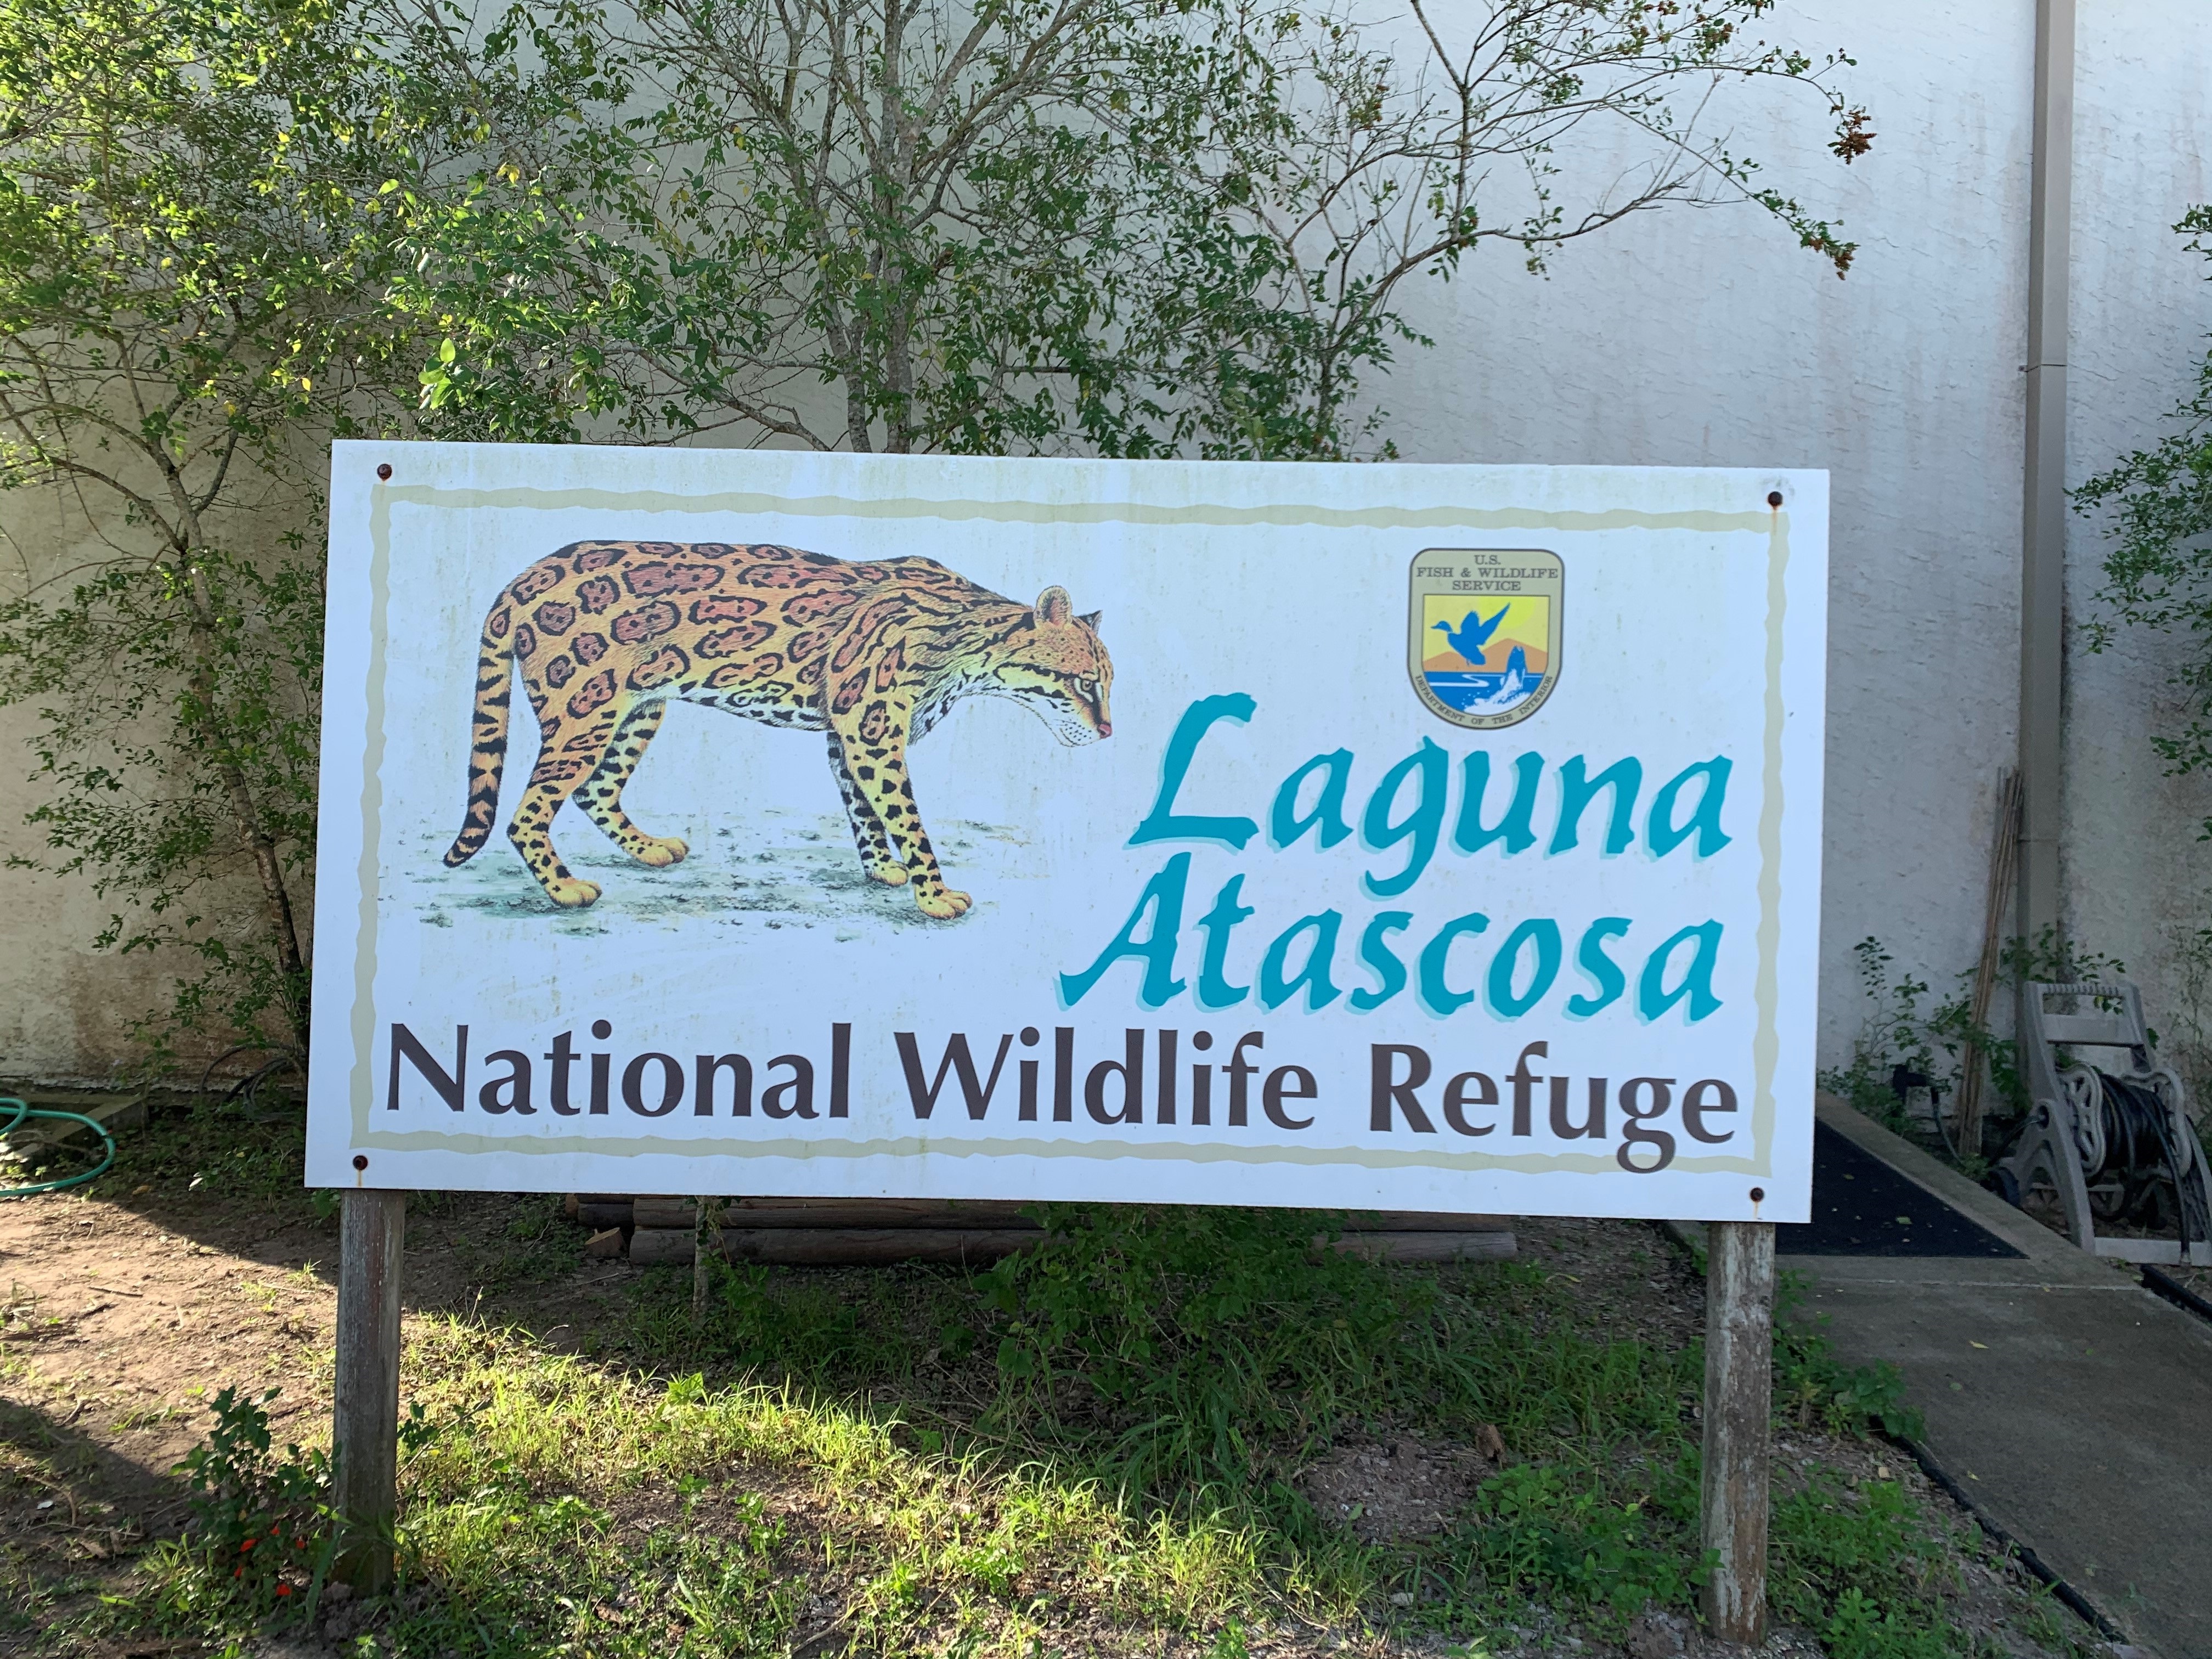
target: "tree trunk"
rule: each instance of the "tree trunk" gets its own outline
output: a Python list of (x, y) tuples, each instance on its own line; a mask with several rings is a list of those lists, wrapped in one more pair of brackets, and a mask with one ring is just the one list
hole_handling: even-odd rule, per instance
[(178, 465), (156, 444), (146, 452), (164, 478), (177, 518), (167, 528), (175, 551), (194, 651), (189, 684), (202, 709), (216, 769), (231, 807), (243, 847), (252, 859), (261, 885), (264, 920), (289, 994), (285, 1014), (303, 1073), (309, 1046), (311, 987), (295, 914), (277, 848), (224, 724), (217, 696), (217, 608), (198, 556), (206, 541), (199, 515), (208, 502), (194, 501)]
[(252, 858), (261, 885), (264, 915), (280, 969), (291, 994), (285, 1015), (303, 1065), (308, 1045), (310, 988), (293, 906), (276, 840), (267, 829), (250, 782), (235, 757), (235, 747), (223, 725), (217, 698), (215, 603), (189, 548), (184, 553), (187, 580), (183, 583), (195, 655), (188, 684), (198, 703), (212, 760), (232, 811), (242, 845)]
[[(906, 267), (896, 240), (887, 238), (878, 244), (877, 279), (884, 315), (884, 339), (883, 372), (886, 453), (906, 453), (912, 449), (911, 394), (913, 387), (910, 303), (903, 290)], [(905, 228), (898, 209), (910, 183), (906, 174), (910, 149), (906, 136), (900, 59), (906, 18), (899, 0), (886, 6), (879, 89), (877, 176), (875, 185), (878, 224), (894, 228), (893, 237)]]

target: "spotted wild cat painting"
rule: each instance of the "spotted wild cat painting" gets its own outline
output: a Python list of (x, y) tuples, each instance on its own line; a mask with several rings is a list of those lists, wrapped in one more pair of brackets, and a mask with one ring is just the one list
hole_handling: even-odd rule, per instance
[(1078, 617), (1064, 588), (1048, 586), (1032, 606), (994, 594), (926, 557), (852, 562), (776, 545), (583, 540), (538, 561), (507, 585), (490, 605), (481, 631), (465, 818), (445, 862), (458, 866), (483, 848), (495, 819), (507, 740), (511, 684), (518, 673), (540, 726), (541, 754), (508, 823), (508, 838), (556, 905), (589, 906), (602, 889), (570, 873), (553, 846), (550, 830), (562, 803), (570, 800), (641, 864), (663, 868), (687, 856), (683, 840), (647, 833), (625, 814), (621, 797), (673, 699), (702, 703), (776, 726), (823, 733), (863, 868), (878, 883), (911, 886), (917, 906), (931, 917), (956, 918), (969, 908), (969, 895), (947, 888), (916, 805), (905, 755), (963, 696), (1006, 697), (1033, 710), (1064, 745), (1085, 744), (1109, 736), (1112, 667), (1095, 612)]

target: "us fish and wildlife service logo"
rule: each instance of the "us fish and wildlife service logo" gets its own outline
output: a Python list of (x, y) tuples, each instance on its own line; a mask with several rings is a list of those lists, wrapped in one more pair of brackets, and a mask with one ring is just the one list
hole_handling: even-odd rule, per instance
[(1547, 698), (1559, 675), (1565, 568), (1558, 555), (1542, 550), (1431, 549), (1417, 555), (1411, 570), (1409, 608), (1409, 671), (1415, 690), (1431, 712), (1459, 726), (1479, 730), (1501, 728), (1530, 717)]

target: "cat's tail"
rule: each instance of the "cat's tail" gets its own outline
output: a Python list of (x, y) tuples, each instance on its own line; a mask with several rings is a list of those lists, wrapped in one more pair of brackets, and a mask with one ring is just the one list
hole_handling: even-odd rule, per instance
[[(507, 739), (514, 643), (505, 627), (507, 601), (503, 593), (488, 615), (480, 640), (468, 781), (468, 799), (462, 828), (443, 861), (448, 866), (458, 866), (469, 860), (485, 845), (495, 823)], [(495, 635), (495, 619), (501, 624)]]

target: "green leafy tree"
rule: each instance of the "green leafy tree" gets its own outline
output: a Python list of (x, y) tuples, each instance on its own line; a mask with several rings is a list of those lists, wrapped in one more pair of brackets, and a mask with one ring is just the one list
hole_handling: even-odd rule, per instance
[[(165, 1024), (299, 1064), (308, 1024), (306, 884), (313, 841), (323, 440), (400, 422), (434, 436), (714, 438), (864, 450), (1338, 458), (1390, 451), (1367, 383), (1419, 337), (1400, 309), (1408, 280), (1449, 278), (1486, 240), (1536, 267), (1559, 246), (1655, 206), (1736, 200), (1767, 214), (1841, 273), (1853, 249), (1705, 127), (1717, 88), (1773, 80), (1808, 93), (1849, 161), (1871, 137), (1831, 81), (1838, 66), (1753, 38), (1771, 0), (1510, 0), (1412, 15), (1425, 53), (1397, 61), (1345, 15), (1265, 0), (544, 0), (487, 16), (423, 0), (0, 0), (0, 489), (53, 491), (105, 544), (75, 569), (24, 550), (0, 590), (0, 701), (33, 709), (46, 868), (90, 876), (117, 906), (101, 943), (195, 956)], [(1570, 190), (1564, 157), (1593, 122), (1632, 133), (1642, 161), (1607, 191)]]
[(312, 850), (320, 604), (316, 440), (375, 415), (379, 390), (416, 360), (382, 299), (393, 239), (378, 201), (396, 156), (388, 82), (348, 20), (314, 0), (0, 0), (0, 489), (58, 492), (64, 520), (92, 530), (98, 550), (71, 569), (19, 543), (0, 598), (0, 701), (32, 708), (46, 867), (89, 874), (117, 908), (99, 943), (125, 951), (179, 946), (193, 958), (172, 1011), (184, 1024), (288, 1060), (303, 1057), (307, 1022), (305, 868)]
[[(1397, 62), (1345, 14), (1272, 0), (613, 0), (510, 11), (477, 41), (444, 15), (418, 16), (410, 32), (420, 70), (481, 115), (488, 157), (471, 191), (413, 215), (403, 300), (446, 337), (425, 380), (428, 403), (528, 438), (611, 430), (861, 450), (1339, 458), (1388, 448), (1364, 385), (1418, 337), (1400, 308), (1408, 279), (1450, 277), (1483, 242), (1504, 243), (1534, 267), (1564, 243), (1665, 204), (1749, 202), (1843, 272), (1854, 250), (1704, 125), (1716, 87), (1771, 79), (1808, 90), (1835, 126), (1829, 149), (1848, 161), (1871, 143), (1865, 117), (1830, 85), (1841, 58), (1814, 59), (1750, 35), (1771, 0), (1497, 0), (1465, 9), (1411, 5), (1419, 55)], [(1639, 162), (1606, 189), (1570, 190), (1560, 158), (1598, 124), (1632, 133)]]
[[(2185, 641), (2182, 655), (2167, 678), (2182, 701), (2179, 721), (2151, 739), (2171, 775), (2197, 774), (2212, 768), (2212, 353), (2197, 364), (2196, 389), (2172, 414), (2165, 437), (2153, 448), (2136, 451), (2073, 492), (2077, 511), (2104, 515), (2110, 539), (2102, 569), (2105, 582), (2093, 601), (2100, 610), (2087, 624), (2090, 648), (2100, 653), (2116, 645), (2123, 625), (2178, 635)], [(2212, 205), (2192, 209), (2175, 227), (2190, 251), (2212, 258)], [(2201, 834), (2212, 840), (2212, 818), (2206, 819)]]

